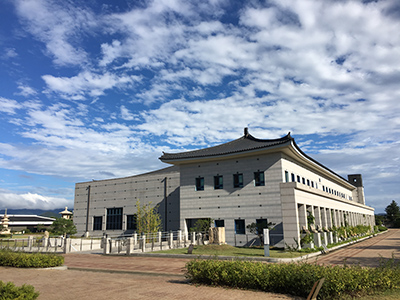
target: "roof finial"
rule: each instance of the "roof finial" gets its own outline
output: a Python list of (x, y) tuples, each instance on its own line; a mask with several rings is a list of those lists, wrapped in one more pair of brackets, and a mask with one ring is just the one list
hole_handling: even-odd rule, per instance
[(248, 128), (249, 127), (245, 127), (244, 130), (244, 136), (247, 137), (249, 135)]

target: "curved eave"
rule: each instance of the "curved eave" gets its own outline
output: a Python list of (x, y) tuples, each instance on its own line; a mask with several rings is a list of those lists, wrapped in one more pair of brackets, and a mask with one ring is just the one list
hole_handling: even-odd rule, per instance
[(288, 142), (278, 144), (271, 146), (265, 147), (255, 148), (248, 150), (234, 151), (226, 153), (210, 155), (202, 156), (196, 156), (184, 158), (165, 159), (161, 157), (159, 159), (163, 162), (175, 165), (178, 165), (190, 163), (194, 163), (206, 161), (212, 161), (224, 159), (228, 159), (244, 157), (250, 155), (254, 155), (269, 152), (269, 153), (276, 152), (280, 149), (289, 145), (291, 141), (286, 141)]

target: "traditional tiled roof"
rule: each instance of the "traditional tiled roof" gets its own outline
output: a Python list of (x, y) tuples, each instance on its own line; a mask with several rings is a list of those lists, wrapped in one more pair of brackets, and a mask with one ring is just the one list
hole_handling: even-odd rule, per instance
[(168, 161), (184, 159), (203, 158), (215, 156), (234, 154), (244, 152), (258, 150), (286, 144), (291, 142), (290, 141), (294, 139), (289, 134), (281, 138), (277, 139), (258, 139), (249, 134), (247, 128), (245, 128), (244, 134), (242, 137), (227, 143), (226, 143), (212, 147), (197, 150), (178, 153), (164, 153), (159, 159), (162, 161)]

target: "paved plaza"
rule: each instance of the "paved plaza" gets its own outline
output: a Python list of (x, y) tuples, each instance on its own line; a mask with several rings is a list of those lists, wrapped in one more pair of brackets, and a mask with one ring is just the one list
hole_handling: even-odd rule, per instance
[[(150, 299), (156, 297), (160, 299), (273, 299), (302, 299), (297, 297), (260, 292), (229, 289), (223, 288), (191, 285), (186, 282), (184, 275), (184, 267), (188, 259), (149, 257), (105, 256), (97, 254), (66, 254), (65, 263), (69, 270), (41, 270), (21, 269), (0, 267), (0, 279), (4, 282), (13, 281), (16, 285), (31, 284), (41, 293), (39, 299)], [(324, 264), (360, 264), (364, 266), (377, 266), (380, 260), (387, 260), (393, 257), (400, 259), (400, 230), (391, 228), (388, 232), (333, 252), (310, 259), (309, 261)]]

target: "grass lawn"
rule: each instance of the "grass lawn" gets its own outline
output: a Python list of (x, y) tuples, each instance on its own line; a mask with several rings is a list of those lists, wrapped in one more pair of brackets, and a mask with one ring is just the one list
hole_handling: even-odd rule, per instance
[[(225, 256), (241, 256), (260, 257), (264, 257), (264, 249), (260, 248), (252, 247), (253, 248), (236, 247), (228, 245), (199, 245), (194, 247), (192, 254), (197, 255)], [(270, 252), (270, 257), (275, 258), (291, 258), (300, 256), (305, 255), (305, 253), (293, 252), (289, 252), (282, 250), (276, 250), (272, 249)], [(152, 252), (155, 253), (178, 254), (187, 254), (188, 248), (182, 248), (178, 249), (174, 249)]]

